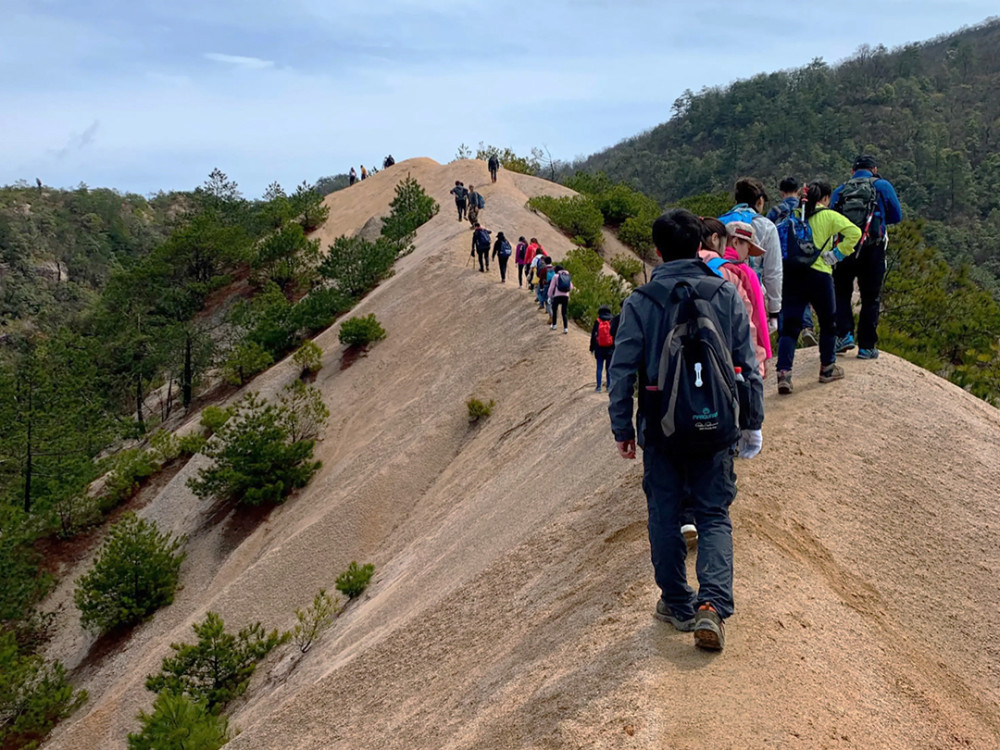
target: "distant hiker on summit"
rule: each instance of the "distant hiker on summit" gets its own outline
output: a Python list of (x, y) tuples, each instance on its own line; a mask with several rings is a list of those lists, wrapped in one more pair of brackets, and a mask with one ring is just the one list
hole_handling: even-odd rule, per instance
[(593, 325), (590, 342), (590, 351), (596, 358), (596, 385), (595, 392), (601, 392), (602, 369), (605, 373), (605, 390), (610, 392), (610, 367), (614, 349), (614, 344), (619, 324), (619, 316), (613, 316), (610, 306), (602, 305), (598, 311), (598, 316)]
[(472, 239), (472, 251), (470, 255), (474, 256), (478, 253), (479, 267), (480, 272), (488, 272), (489, 268), (489, 256), (491, 244), (491, 235), (490, 231), (484, 228), (477, 222), (474, 227)]
[(468, 211), (468, 218), (473, 228), (477, 225), (479, 211), (485, 208), (485, 202), (482, 195), (476, 191), (473, 185), (470, 185), (468, 191), (468, 198), (469, 202)]
[[(653, 270), (651, 282), (637, 289), (623, 303), (611, 366), (610, 419), (619, 454), (626, 459), (636, 458), (636, 435), (643, 450), (644, 483), (649, 515), (648, 528), (655, 579), (662, 593), (654, 615), (682, 631), (694, 631), (696, 646), (719, 651), (725, 643), (724, 620), (733, 613), (733, 547), (729, 507), (737, 495), (733, 467), (734, 444), (742, 458), (754, 458), (762, 448), (763, 391), (746, 312), (734, 285), (726, 282), (696, 258), (702, 235), (698, 218), (685, 209), (673, 209), (656, 219), (651, 237), (664, 262)], [(696, 594), (687, 583), (685, 564), (687, 545), (679, 527), (683, 507), (692, 508), (698, 525), (697, 575), (700, 589)], [(639, 402), (637, 424), (633, 427), (633, 396), (637, 370)]]
[(488, 167), (492, 181), (494, 184), (497, 180), (497, 173), (500, 166), (500, 162), (496, 153), (492, 153), (489, 158), (488, 163)]
[(394, 165), (395, 161), (391, 154), (386, 156), (383, 162), (383, 167), (384, 169)]
[(820, 383), (827, 383), (844, 378), (844, 370), (836, 364), (836, 337), (834, 289), (832, 277), (834, 267), (852, 253), (861, 236), (861, 230), (842, 214), (828, 208), (831, 200), (831, 185), (822, 181), (813, 181), (806, 189), (801, 216), (796, 211), (782, 222), (779, 229), (785, 260), (782, 321), (778, 349), (778, 393), (784, 395), (792, 394), (792, 368), (804, 310), (811, 304), (815, 308), (820, 326)]
[(464, 186), (462, 182), (456, 180), (455, 185), (450, 192), (455, 198), (456, 207), (458, 212), (458, 221), (462, 221), (465, 215), (468, 195), (468, 191)]
[(852, 178), (832, 192), (831, 205), (863, 231), (855, 253), (837, 265), (833, 272), (836, 298), (837, 338), (836, 346), (837, 352), (845, 352), (855, 347), (855, 328), (852, 301), (855, 278), (861, 298), (861, 307), (857, 324), (858, 359), (875, 359), (879, 356), (877, 329), (880, 311), (880, 297), (886, 268), (887, 226), (899, 223), (902, 218), (901, 207), (895, 190), (889, 182), (879, 176), (876, 159), (870, 155), (861, 155), (854, 161)]
[(505, 283), (507, 265), (512, 253), (512, 247), (502, 231), (499, 231), (493, 247), (492, 256), (497, 262), (499, 267), (501, 279), (501, 283)]
[(349, 185), (354, 185), (357, 180), (357, 174), (354, 167), (352, 166), (349, 173)]
[(364, 165), (362, 165), (361, 168), (360, 175), (360, 179), (363, 181), (367, 178), (368, 174), (368, 172)]
[(782, 283), (782, 258), (775, 225), (760, 213), (767, 201), (767, 194), (760, 180), (752, 177), (742, 177), (736, 183), (734, 190), (734, 198), (738, 203), (719, 219), (725, 224), (736, 221), (752, 224), (760, 244), (765, 253), (760, 262), (753, 265), (764, 286), (768, 309), (768, 332), (776, 331), (781, 307)]

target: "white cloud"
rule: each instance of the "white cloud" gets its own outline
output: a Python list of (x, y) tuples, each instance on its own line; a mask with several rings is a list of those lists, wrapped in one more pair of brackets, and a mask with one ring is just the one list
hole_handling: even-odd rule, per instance
[(266, 60), (257, 57), (239, 56), (212, 52), (214, 53), (205, 53), (204, 58), (217, 62), (233, 65), (247, 69), (262, 69), (273, 68), (275, 64), (274, 61)]

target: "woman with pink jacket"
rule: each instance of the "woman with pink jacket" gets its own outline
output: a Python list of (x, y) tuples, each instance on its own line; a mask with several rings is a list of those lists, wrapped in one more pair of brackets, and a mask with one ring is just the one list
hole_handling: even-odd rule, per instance
[[(716, 273), (726, 280), (735, 285), (746, 308), (750, 322), (751, 336), (755, 343), (759, 371), (762, 377), (766, 377), (766, 362), (772, 355), (771, 344), (767, 325), (766, 312), (762, 290), (755, 305), (752, 283), (741, 270), (750, 268), (744, 264), (740, 267), (736, 261), (723, 257), (728, 245), (726, 226), (716, 218), (702, 218), (702, 246), (699, 252), (700, 258)], [(760, 285), (755, 274), (751, 274), (757, 282), (756, 289), (760, 291)]]

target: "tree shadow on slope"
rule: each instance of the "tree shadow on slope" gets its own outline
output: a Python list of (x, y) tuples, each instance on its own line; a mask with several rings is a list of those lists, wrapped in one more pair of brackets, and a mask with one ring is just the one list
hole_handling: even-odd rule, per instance
[(215, 552), (216, 558), (220, 560), (226, 558), (242, 544), (262, 523), (266, 522), (275, 506), (269, 503), (253, 506), (240, 504), (236, 501), (229, 500), (216, 503), (211, 508), (208, 523), (210, 528), (219, 528), (219, 544)]

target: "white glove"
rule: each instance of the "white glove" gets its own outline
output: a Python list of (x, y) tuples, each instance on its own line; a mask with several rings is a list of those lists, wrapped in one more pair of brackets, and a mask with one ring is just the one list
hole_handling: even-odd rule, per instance
[(774, 333), (778, 328), (778, 319), (775, 317), (769, 317), (768, 322), (768, 329), (769, 333)]
[(837, 248), (821, 253), (821, 258), (825, 263), (831, 267), (833, 267), (841, 260), (845, 257)]
[(746, 459), (751, 459), (757, 456), (761, 452), (763, 442), (762, 435), (762, 430), (741, 430), (740, 437), (737, 445), (739, 458)]

